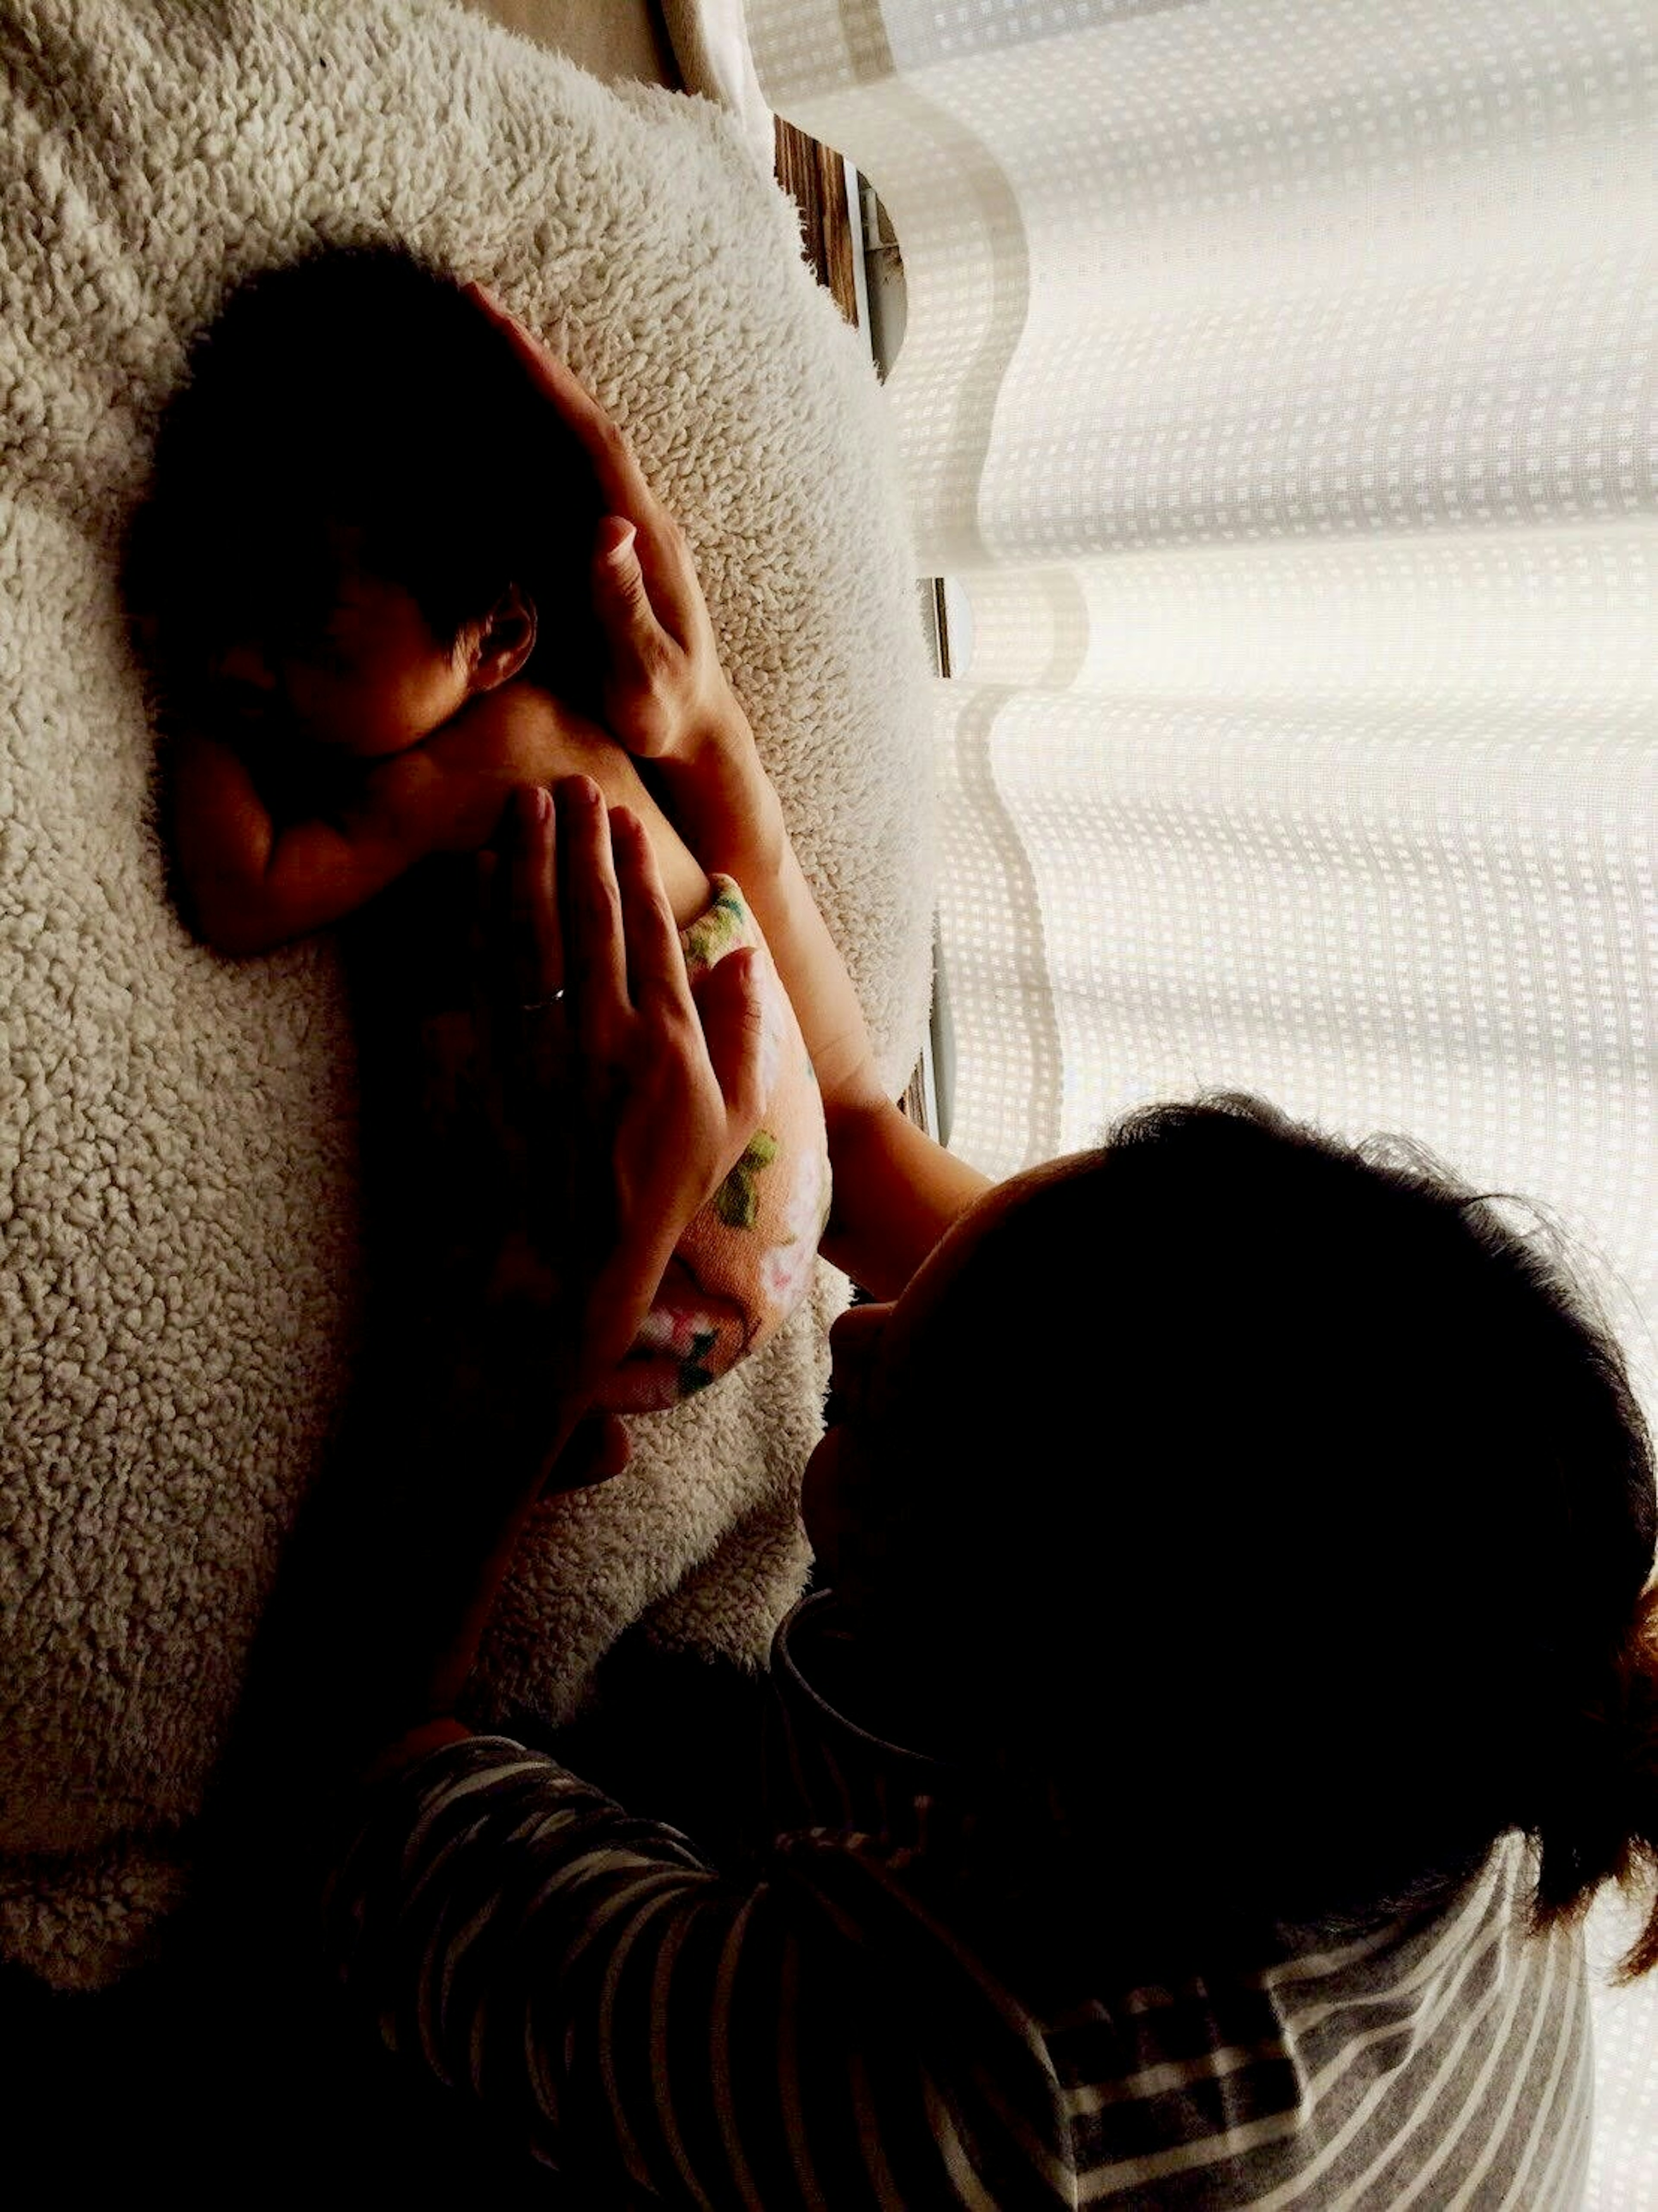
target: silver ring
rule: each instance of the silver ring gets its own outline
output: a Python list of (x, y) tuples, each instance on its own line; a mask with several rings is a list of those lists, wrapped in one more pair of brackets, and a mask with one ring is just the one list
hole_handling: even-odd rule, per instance
[(560, 987), (544, 999), (531, 1002), (521, 1002), (520, 1012), (525, 1015), (536, 1013), (556, 1006), (562, 1002), (565, 996), (565, 987)]

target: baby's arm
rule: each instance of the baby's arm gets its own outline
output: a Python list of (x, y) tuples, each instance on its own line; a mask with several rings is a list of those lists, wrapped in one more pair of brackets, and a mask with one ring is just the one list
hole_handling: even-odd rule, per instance
[(679, 927), (696, 919), (712, 896), (708, 879), (644, 787), (632, 761), (615, 742), (528, 685), (512, 685), (486, 696), (422, 743), (367, 768), (358, 789), (331, 819), (319, 814), (282, 826), (275, 822), (245, 761), (230, 746), (197, 732), (181, 732), (175, 743), (172, 805), (173, 842), (190, 920), (205, 940), (234, 957), (255, 954), (325, 927), (356, 909), (422, 859), (439, 851), (473, 851), (490, 840), (513, 786), (580, 772), (592, 775), (610, 805), (627, 805), (645, 821)]
[[(239, 957), (258, 953), (325, 926), (355, 909), (436, 846), (431, 836), (431, 771), (415, 751), (394, 757), (365, 778), (361, 794), (331, 821), (319, 816), (282, 826), (275, 821), (246, 763), (230, 745), (194, 731), (179, 732), (173, 749), (171, 805), (173, 840), (188, 918), (202, 937), (222, 951)], [(494, 817), (476, 842), (489, 836)]]

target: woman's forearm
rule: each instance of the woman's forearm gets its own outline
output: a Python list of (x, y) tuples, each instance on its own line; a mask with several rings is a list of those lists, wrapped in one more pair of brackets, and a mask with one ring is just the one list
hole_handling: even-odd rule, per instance
[(891, 1102), (882, 1098), (871, 1104), (827, 1116), (833, 1182), (832, 1209), (821, 1248), (824, 1256), (877, 1298), (896, 1297), (952, 1223), (992, 1187), (988, 1178), (940, 1146)]
[[(580, 1296), (561, 1309), (551, 1276), (522, 1234), (507, 1238), (500, 1253), (480, 1317), (440, 1306), (415, 1336), (424, 1349), (398, 1358), (375, 1394), (382, 1406), (401, 1398), (405, 1409), (396, 1462), (366, 1470), (361, 1495), (390, 1478), (380, 1502), (397, 1534), (390, 1559), (377, 1559), (374, 1573), (386, 1619), (385, 1662), (364, 1654), (365, 1675), (381, 1680), (380, 1706), (400, 1730), (452, 1712), (476, 1657), (485, 1624), (547, 1474), (592, 1405), (598, 1387), (625, 1354), (647, 1313), (677, 1237), (675, 1221), (637, 1229), (583, 1275)], [(434, 1394), (428, 1378), (446, 1378)]]
[[(421, 1362), (381, 1359), (348, 1432), (335, 1478), (324, 1486), (302, 1521), (278, 1595), (282, 1675), (307, 1719), (304, 1753), (343, 1778), (357, 1771), (409, 1732), (452, 1713), (534, 1495), (544, 1447), (502, 1421), (489, 1395), (471, 1387), (446, 1389), (435, 1403), (426, 1380), (447, 1354), (437, 1345)], [(572, 1424), (554, 1414), (555, 1426), (565, 1434)]]
[(989, 1188), (987, 1177), (950, 1154), (905, 1117), (882, 1087), (868, 1028), (845, 963), (816, 903), (742, 713), (733, 706), (730, 718), (701, 750), (659, 764), (670, 805), (703, 866), (737, 879), (762, 928), (801, 1027), (823, 1097), (835, 1194), (823, 1253), (877, 1297), (896, 1295), (953, 1220)]
[(797, 1016), (829, 1112), (872, 1104), (884, 1096), (865, 1018), (841, 954), (825, 925), (788, 836), (778, 800), (762, 765), (745, 720), (733, 702), (729, 722), (696, 751), (655, 764), (675, 821), (704, 868), (736, 878), (761, 928)]

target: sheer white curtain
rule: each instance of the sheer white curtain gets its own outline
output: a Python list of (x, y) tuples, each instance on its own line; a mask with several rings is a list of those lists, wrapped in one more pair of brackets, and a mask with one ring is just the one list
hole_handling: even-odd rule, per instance
[[(1564, 1223), (1658, 1412), (1658, 1185), (1654, 1082), (1658, 1017), (1658, 733), (1653, 406), (1658, 10), (1639, 0), (747, 0), (748, 32), (767, 99), (864, 169), (891, 211), (909, 286), (908, 330), (891, 382), (925, 570), (957, 578), (971, 605), (971, 657), (936, 693), (944, 835), (941, 928), (957, 1057), (955, 1146), (993, 1173), (1090, 1141), (1123, 1106), (1216, 1084), (1251, 1088), (1333, 1130), (1405, 1129), (1483, 1185), (1534, 1194)], [(1658, 2203), (1638, 2114), (1597, 2161), (1600, 2203)], [(1603, 2037), (1602, 2096), (1637, 2098), (1651, 2028)]]
[(772, 106), (857, 161), (891, 211), (910, 291), (908, 331), (891, 382), (925, 569), (959, 579), (972, 608), (971, 658), (937, 693), (944, 819), (943, 949), (958, 1057), (955, 1146), (993, 1173), (1088, 1141), (1127, 1103), (1241, 1085), (1336, 1130), (1406, 1129), (1482, 1183), (1538, 1194), (1606, 1264), (1599, 1288), (1655, 1397), (1658, 1234), (1654, 1083), (1658, 758), (1654, 617), (1655, 14), (1641, 0), (747, 0), (754, 59)]

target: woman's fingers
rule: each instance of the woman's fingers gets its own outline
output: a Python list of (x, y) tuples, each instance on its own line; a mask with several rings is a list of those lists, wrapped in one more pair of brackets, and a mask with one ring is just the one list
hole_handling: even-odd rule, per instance
[(655, 495), (624, 434), (564, 363), (483, 287), (473, 283), (466, 289), (478, 307), (507, 336), (533, 382), (576, 437), (588, 458), (609, 512), (603, 529), (638, 532), (627, 578), (630, 588), (635, 585), (642, 609), (653, 629), (661, 621), (670, 632), (684, 633), (695, 627), (701, 604), (700, 589), (686, 545), (673, 518)]
[(710, 1060), (726, 1103), (730, 1124), (746, 1144), (765, 1109), (761, 1075), (764, 1020), (762, 1000), (763, 971), (757, 948), (745, 945), (726, 955), (700, 982), (695, 1000)]
[(608, 507), (641, 520), (655, 507), (654, 497), (623, 434), (566, 365), (543, 344), (483, 287), (471, 283), (466, 289), (470, 296), (509, 338), (530, 376), (580, 441), (594, 470)]
[(580, 775), (560, 780), (556, 794), (559, 877), (569, 995), (567, 1009), (581, 1049), (602, 1059), (614, 1043), (617, 1018), (629, 1008), (627, 952), (608, 813), (598, 786), (588, 776)]
[(654, 611), (639, 559), (634, 526), (619, 516), (606, 516), (598, 526), (592, 569), (593, 608), (606, 649), (604, 695), (607, 719), (629, 750), (649, 755), (659, 750), (675, 726), (671, 708), (659, 694), (671, 648)]
[(638, 817), (623, 806), (611, 812), (611, 832), (627, 948), (627, 965), (632, 999), (636, 1006), (670, 1007), (693, 1012), (683, 953), (649, 837)]
[(611, 643), (631, 643), (638, 652), (660, 634), (639, 559), (635, 526), (624, 516), (610, 514), (601, 520), (596, 536), (593, 574), (599, 613)]
[(588, 1414), (579, 1423), (568, 1443), (544, 1476), (540, 1494), (544, 1498), (580, 1488), (593, 1486), (624, 1471), (631, 1458), (631, 1443), (626, 1427), (615, 1413), (605, 1411)]
[(535, 1007), (560, 991), (564, 981), (562, 936), (558, 920), (553, 801), (546, 789), (522, 786), (514, 795), (513, 851), (510, 874), (510, 915), (522, 1004)]

